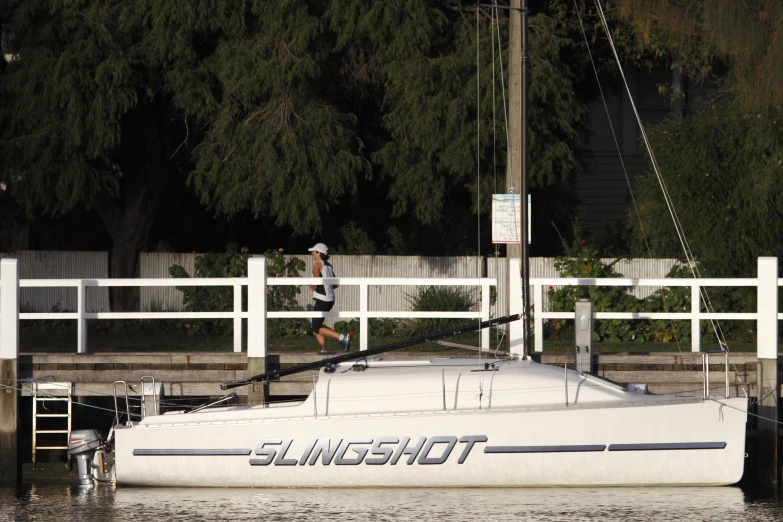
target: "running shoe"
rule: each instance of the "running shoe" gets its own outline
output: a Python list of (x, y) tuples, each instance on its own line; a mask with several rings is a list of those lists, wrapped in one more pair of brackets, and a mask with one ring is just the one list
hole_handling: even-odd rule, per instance
[(349, 333), (345, 334), (342, 340), (340, 340), (341, 345), (343, 346), (344, 352), (348, 352), (349, 350), (349, 344), (353, 335), (353, 332), (347, 332)]

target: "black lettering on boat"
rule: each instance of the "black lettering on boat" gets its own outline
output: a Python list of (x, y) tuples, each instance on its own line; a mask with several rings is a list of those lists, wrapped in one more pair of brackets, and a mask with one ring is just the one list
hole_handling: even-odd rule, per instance
[(315, 465), (320, 454), (322, 457), (322, 465), (329, 465), (336, 454), (343, 439), (339, 439), (333, 449), (331, 449), (331, 439), (326, 439), (324, 440), (318, 440), (318, 444), (314, 448), (311, 454), (309, 465)]
[(317, 443), (319, 439), (313, 439), (309, 444), (306, 449), (299, 461), (299, 466), (304, 466), (307, 462), (307, 460), (314, 447)]
[[(335, 465), (359, 465), (361, 463), (368, 452), (368, 448), (358, 446), (351, 447), (353, 445), (369, 445), (373, 443), (373, 439), (349, 439), (344, 443), (335, 460)], [(350, 446), (355, 453), (357, 455), (353, 458), (346, 458), (345, 455)]]
[(297, 460), (293, 459), (286, 459), (286, 454), (293, 441), (290, 439), (286, 440), (283, 446), (274, 462), (275, 466), (294, 466), (297, 464)]
[(464, 436), (460, 438), (459, 443), (466, 443), (466, 446), (458, 460), (458, 464), (463, 464), (467, 458), (473, 447), (476, 442), (487, 442), (488, 438), (484, 435), (476, 435), (472, 436)]
[(412, 465), (416, 460), (417, 456), (426, 442), (426, 437), (421, 437), (415, 447), (408, 447), (408, 443), (411, 441), (410, 437), (404, 437), (391, 461), (391, 465), (396, 465), (402, 455), (410, 455), (407, 461), (407, 465)]
[[(440, 436), (430, 438), (420, 455), (418, 461), (419, 465), (427, 465), (442, 464), (446, 461), (457, 442), (457, 438), (452, 436)], [(442, 453), (439, 457), (430, 457), (429, 455), (433, 448), (437, 444), (447, 444)]]
[(257, 459), (250, 459), (250, 464), (254, 466), (267, 466), (273, 462), (276, 454), (276, 450), (270, 448), (266, 448), (267, 445), (278, 445), (282, 444), (282, 440), (278, 439), (265, 439), (259, 443), (255, 450), (255, 454), (264, 457)]
[[(487, 435), (471, 435), (459, 438), (451, 436), (420, 437), (416, 443), (412, 445), (410, 437), (392, 437), (337, 439), (312, 439), (305, 448), (299, 460), (287, 457), (289, 450), (294, 451), (295, 439), (263, 439), (253, 452), (259, 457), (250, 459), (249, 464), (255, 466), (302, 466), (308, 463), (312, 467), (320, 461), (321, 465), (357, 466), (363, 463), (367, 465), (396, 465), (403, 456), (407, 456), (407, 465), (439, 465), (445, 463), (450, 457), (457, 444), (465, 444), (458, 459), (458, 464), (464, 464), (476, 443), (484, 443), (488, 441)], [(484, 452), (491, 453), (520, 452), (521, 447), (487, 447)], [(233, 453), (239, 451), (250, 454), (251, 450), (227, 450)], [(159, 450), (168, 453), (173, 450)], [(141, 452), (154, 450), (135, 450)]]
[(370, 465), (383, 465), (387, 463), (392, 456), (393, 452), (393, 449), (388, 447), (381, 447), (385, 444), (399, 444), (400, 439), (396, 437), (381, 437), (376, 439), (370, 451), (371, 455), (383, 455), (377, 458), (372, 457), (365, 460), (365, 464)]

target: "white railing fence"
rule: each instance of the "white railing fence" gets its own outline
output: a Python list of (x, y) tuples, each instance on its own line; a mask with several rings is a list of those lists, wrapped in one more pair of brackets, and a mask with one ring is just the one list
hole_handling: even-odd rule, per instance
[[(18, 354), (18, 320), (73, 319), (77, 321), (77, 353), (88, 353), (86, 320), (94, 319), (232, 319), (234, 326), (233, 344), (235, 353), (242, 351), (242, 319), (248, 319), (247, 353), (252, 357), (267, 357), (266, 320), (271, 319), (327, 317), (340, 318), (358, 318), (360, 323), (360, 350), (368, 349), (369, 318), (457, 318), (486, 320), (491, 317), (490, 288), (498, 285), (495, 278), (331, 278), (331, 282), (343, 286), (358, 286), (359, 310), (325, 312), (303, 311), (282, 312), (266, 310), (267, 286), (313, 285), (324, 281), (319, 278), (268, 278), (266, 268), (266, 259), (261, 257), (248, 260), (248, 278), (113, 279), (19, 279), (19, 268), (16, 259), (3, 259), (0, 263), (0, 358), (16, 358)], [(638, 287), (663, 287), (686, 286), (691, 288), (691, 311), (687, 313), (595, 312), (595, 319), (659, 319), (691, 321), (692, 351), (697, 352), (701, 350), (700, 320), (757, 320), (758, 357), (776, 358), (778, 349), (778, 322), (783, 316), (778, 310), (778, 295), (783, 278), (778, 278), (778, 258), (763, 257), (758, 259), (758, 274), (756, 278), (728, 279), (530, 278), (533, 307), (534, 351), (543, 352), (543, 321), (550, 319), (574, 319), (574, 313), (544, 311), (544, 289), (549, 286), (580, 285)], [(112, 286), (161, 287), (194, 286), (233, 287), (233, 310), (226, 312), (87, 312), (87, 288), (103, 288)], [(369, 309), (369, 291), (372, 286), (413, 286), (430, 285), (479, 287), (481, 291), (481, 306), (477, 311), (457, 312), (374, 311)], [(74, 287), (77, 293), (77, 311), (65, 313), (19, 313), (19, 287), (24, 288), (57, 287)], [(701, 290), (708, 287), (740, 287), (757, 287), (757, 311), (752, 313), (709, 313), (703, 309)], [(521, 353), (521, 327), (510, 328), (512, 353)], [(242, 309), (242, 286), (248, 287), (248, 311)], [(490, 332), (483, 330), (480, 345), (489, 348)], [(517, 279), (511, 284), (512, 296), (518, 293), (519, 283)], [(512, 314), (519, 311), (519, 299), (512, 301)]]
[[(242, 319), (248, 319), (247, 348), (250, 357), (267, 357), (266, 320), (271, 319), (327, 317), (338, 318), (358, 318), (360, 323), (359, 347), (366, 351), (368, 344), (369, 318), (457, 318), (486, 320), (490, 318), (490, 288), (497, 285), (496, 280), (488, 278), (303, 278), (267, 278), (267, 260), (262, 257), (249, 259), (247, 278), (183, 278), (137, 279), (18, 279), (17, 259), (2, 259), (0, 296), (11, 296), (15, 288), (18, 303), (19, 288), (72, 287), (77, 290), (76, 312), (36, 312), (18, 313), (18, 306), (0, 304), (0, 346), (7, 344), (2, 336), (2, 327), (14, 324), (20, 320), (72, 319), (77, 321), (76, 353), (88, 353), (87, 338), (87, 319), (233, 319), (233, 344), (235, 352), (242, 352)], [(184, 286), (215, 287), (231, 287), (233, 291), (233, 311), (185, 312), (87, 312), (87, 290), (91, 288), (122, 287), (180, 287)], [(369, 289), (374, 286), (448, 286), (479, 287), (481, 291), (481, 307), (476, 311), (452, 312), (370, 311), (369, 306)], [(306, 311), (279, 312), (267, 310), (266, 296), (268, 286), (318, 285), (325, 281), (343, 286), (358, 286), (360, 294), (359, 310), (326, 312)], [(242, 292), (245, 285), (248, 290), (248, 310), (242, 310)], [(482, 334), (482, 346), (489, 347), (491, 333), (486, 329)], [(4, 314), (15, 307), (18, 319)], [(13, 333), (18, 337), (18, 329)]]
[[(778, 310), (778, 289), (783, 283), (783, 278), (778, 278), (778, 259), (774, 257), (759, 257), (757, 278), (666, 279), (588, 278), (545, 278), (531, 279), (534, 310), (543, 310), (544, 287), (573, 285), (588, 286), (610, 286), (633, 287), (640, 286), (663, 287), (691, 287), (691, 311), (687, 313), (609, 312), (595, 311), (594, 319), (646, 319), (691, 320), (691, 348), (693, 352), (700, 352), (701, 345), (700, 320), (757, 320), (757, 353), (760, 358), (776, 358), (778, 350), (778, 320), (783, 319), (783, 315)], [(703, 309), (707, 293), (701, 292), (708, 287), (757, 287), (757, 311), (753, 313), (712, 313)], [(574, 312), (545, 312), (533, 314), (535, 351), (539, 352), (543, 351), (543, 323), (547, 319), (574, 319)]]

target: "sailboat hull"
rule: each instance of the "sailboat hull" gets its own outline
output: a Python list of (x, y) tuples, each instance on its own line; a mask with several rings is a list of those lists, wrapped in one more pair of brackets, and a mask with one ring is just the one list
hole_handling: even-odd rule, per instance
[(662, 397), (661, 402), (596, 407), (572, 406), (320, 416), (314, 410), (310, 416), (253, 420), (163, 424), (116, 430), (116, 479), (119, 485), (148, 486), (257, 487), (461, 487), (729, 485), (741, 480), (745, 456), (746, 399), (687, 399)]

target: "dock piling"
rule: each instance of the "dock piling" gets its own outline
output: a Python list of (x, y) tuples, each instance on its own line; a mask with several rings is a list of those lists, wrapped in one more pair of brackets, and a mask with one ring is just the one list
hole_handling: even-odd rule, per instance
[[(247, 377), (266, 373), (267, 345), (266, 332), (267, 312), (267, 269), (266, 258), (262, 257), (248, 259), (248, 332), (247, 363)], [(252, 405), (264, 404), (267, 400), (265, 391), (268, 385), (259, 382), (249, 384), (247, 391), (248, 403)]]
[(759, 400), (758, 409), (758, 434), (756, 442), (757, 479), (763, 484), (776, 487), (780, 484), (780, 476), (778, 446), (778, 404), (779, 400), (778, 355), (778, 265), (777, 257), (759, 257), (758, 262), (758, 278), (757, 309), (758, 317), (757, 334), (758, 382), (757, 391)]
[(21, 477), (21, 468), (18, 456), (19, 413), (19, 394), (17, 388), (19, 369), (19, 339), (18, 335), (19, 303), (19, 282), (18, 261), (14, 259), (2, 259), (0, 263), (0, 485), (16, 485)]

